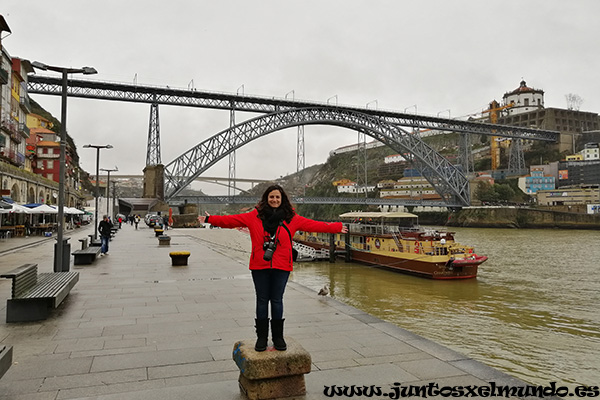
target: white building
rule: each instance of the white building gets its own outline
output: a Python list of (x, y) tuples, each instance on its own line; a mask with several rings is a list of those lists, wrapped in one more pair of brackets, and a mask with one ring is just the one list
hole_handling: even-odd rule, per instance
[(395, 155), (386, 156), (384, 159), (384, 163), (387, 164), (394, 163), (405, 162), (406, 160), (403, 156), (399, 154), (395, 154)]
[(579, 153), (583, 156), (583, 160), (596, 160), (600, 159), (600, 145), (597, 143), (589, 143), (585, 144), (584, 149)]
[(527, 87), (526, 83), (523, 79), (518, 88), (510, 92), (505, 93), (503, 97), (503, 104), (508, 105), (512, 104), (514, 106), (506, 108), (506, 113), (509, 115), (514, 115), (532, 111), (544, 108), (544, 91), (542, 90)]
[(338, 185), (337, 187), (338, 193), (365, 193), (365, 191), (370, 192), (376, 191), (375, 190), (375, 186), (368, 185), (366, 186), (359, 186), (355, 183), (351, 182), (353, 183), (342, 185)]

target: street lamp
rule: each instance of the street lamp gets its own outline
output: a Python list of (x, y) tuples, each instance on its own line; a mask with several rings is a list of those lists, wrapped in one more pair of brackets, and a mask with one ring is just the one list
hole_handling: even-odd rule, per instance
[[(107, 215), (112, 215), (110, 212), (110, 203), (112, 202), (109, 202), (110, 198), (110, 173), (116, 171), (118, 171), (118, 167), (116, 165), (114, 169), (100, 169), (103, 171), (107, 172), (108, 176), (107, 181), (107, 188), (106, 192), (107, 204)], [(115, 192), (113, 190), (113, 197), (114, 199), (114, 194)], [(114, 200), (112, 201), (113, 205), (114, 205)]]
[(113, 146), (109, 144), (107, 145), (97, 145), (87, 144), (82, 146), (85, 148), (95, 148), (97, 152), (96, 157), (96, 179), (95, 202), (95, 218), (94, 223), (95, 227), (94, 232), (94, 240), (97, 240), (98, 228), (98, 204), (99, 182), (99, 167), (100, 149), (111, 149)]
[[(66, 141), (67, 94), (67, 84), (68, 74), (81, 73), (85, 75), (95, 74), (98, 72), (92, 67), (75, 68), (52, 66), (36, 61), (30, 64), (35, 68), (62, 73), (61, 112), (60, 147), (59, 166), (59, 183), (58, 206), (58, 217), (57, 247), (56, 247), (54, 271), (57, 272), (63, 271), (63, 234), (64, 204), (65, 190), (64, 186), (65, 178), (65, 163)], [(67, 266), (66, 271), (70, 270), (69, 269), (70, 262)]]

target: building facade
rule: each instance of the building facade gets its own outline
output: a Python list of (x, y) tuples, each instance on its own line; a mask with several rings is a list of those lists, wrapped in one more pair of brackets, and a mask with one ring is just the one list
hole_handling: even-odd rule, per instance
[(590, 187), (570, 188), (560, 188), (552, 190), (543, 190), (537, 192), (537, 201), (539, 205), (550, 206), (574, 206), (591, 204), (596, 205), (600, 203), (600, 191), (599, 186), (588, 186)]
[[(523, 177), (519, 178), (519, 186), (521, 190), (530, 195), (535, 195), (538, 191), (545, 190), (552, 190), (556, 188), (556, 180), (555, 176), (545, 173), (544, 168), (534, 167), (530, 167), (530, 175)], [(520, 186), (523, 182), (523, 187)]]
[[(11, 56), (1, 40), (1, 32), (11, 32), (5, 19), (0, 14), (0, 183), (0, 195), (9, 197), (17, 203), (42, 203), (55, 204), (58, 198), (59, 164), (59, 144), (56, 134), (48, 129), (52, 127), (47, 119), (31, 114), (32, 109), (27, 87), (27, 74), (34, 72), (31, 63), (27, 60)], [(65, 205), (75, 207), (84, 205), (80, 191), (79, 170), (73, 160), (75, 151), (67, 142), (66, 152)], [(43, 130), (32, 134), (32, 127)], [(36, 159), (39, 154), (43, 155), (42, 160)], [(39, 143), (44, 144), (38, 148)]]

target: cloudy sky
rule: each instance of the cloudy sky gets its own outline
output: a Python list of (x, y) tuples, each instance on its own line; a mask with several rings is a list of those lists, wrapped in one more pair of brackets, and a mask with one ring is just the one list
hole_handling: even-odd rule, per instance
[[(100, 72), (92, 79), (214, 91), (285, 98), (286, 94), (297, 99), (325, 102), (335, 96), (340, 104), (371, 107), (453, 118), (478, 113), (493, 99), (501, 100), (504, 93), (516, 89), (523, 78), (530, 87), (544, 90), (546, 107), (566, 108), (565, 94), (574, 93), (583, 98), (582, 111), (600, 112), (599, 0), (542, 0), (489, 2), (478, 0), (205, 0), (185, 1), (143, 0), (87, 2), (79, 0), (3, 0), (0, 10), (13, 32), (2, 41), (11, 55), (52, 65), (73, 67), (92, 66)], [(140, 175), (145, 163), (150, 105), (69, 98), (67, 127), (78, 147), (84, 170), (95, 172), (95, 151), (81, 148), (86, 143), (114, 145), (114, 149), (101, 152), (101, 168), (119, 168), (120, 173)], [(162, 160), (165, 165), (190, 148), (229, 126), (229, 112), (160, 106)], [(237, 177), (272, 179), (296, 171), (296, 129), (278, 132), (249, 144), (237, 152)], [(325, 162), (331, 149), (356, 142), (356, 132), (337, 128), (309, 126), (305, 128), (307, 166)], [(32, 94), (32, 98), (56, 116), (60, 117), (60, 98)], [(226, 158), (206, 172), (210, 176), (228, 176), (228, 163)], [(209, 194), (225, 194), (227, 189), (212, 185), (200, 186)], [(251, 117), (238, 112), (236, 122)]]

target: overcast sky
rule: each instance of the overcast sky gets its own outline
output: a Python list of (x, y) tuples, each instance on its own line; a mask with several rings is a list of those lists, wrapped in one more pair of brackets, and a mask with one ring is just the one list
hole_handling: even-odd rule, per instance
[[(505, 93), (516, 89), (523, 78), (528, 86), (544, 90), (546, 107), (566, 108), (565, 94), (574, 93), (583, 98), (582, 111), (600, 112), (600, 0), (542, 0), (489, 2), (478, 0), (313, 0), (297, 1), (213, 0), (209, 1), (105, 0), (96, 3), (78, 0), (3, 0), (0, 10), (13, 33), (2, 40), (10, 55), (52, 65), (73, 67), (92, 66), (100, 72), (91, 79), (175, 87), (234, 93), (283, 98), (292, 91), (295, 99), (324, 102), (336, 95), (339, 103), (454, 118), (482, 111), (492, 99), (500, 101)], [(83, 169), (95, 173), (95, 151), (81, 148), (85, 144), (112, 144), (114, 149), (101, 152), (101, 168), (119, 168), (119, 173), (141, 174), (145, 164), (150, 105), (73, 98), (68, 100), (68, 130), (77, 145)], [(229, 127), (229, 112), (178, 107), (160, 106), (162, 160), (165, 165), (201, 141)], [(296, 130), (291, 128), (254, 141), (237, 152), (237, 177), (272, 179), (296, 171)], [(356, 132), (339, 128), (306, 126), (306, 166), (325, 162), (331, 149), (356, 142)], [(60, 98), (33, 94), (32, 98), (60, 119)], [(228, 176), (227, 157), (205, 173), (210, 176)], [(202, 189), (211, 194), (227, 194), (226, 188), (202, 184)], [(237, 123), (250, 116), (236, 113)]]

